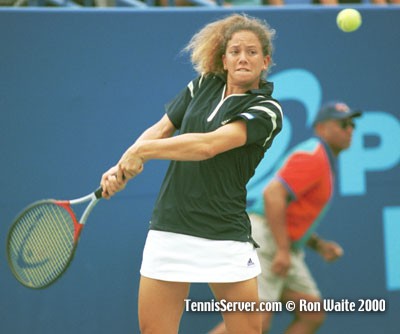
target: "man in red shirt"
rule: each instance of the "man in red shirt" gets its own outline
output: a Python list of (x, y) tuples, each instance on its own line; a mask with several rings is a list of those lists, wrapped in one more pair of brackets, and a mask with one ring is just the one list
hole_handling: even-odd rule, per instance
[[(321, 302), (321, 294), (304, 260), (304, 246), (308, 246), (320, 254), (325, 261), (334, 261), (343, 254), (342, 248), (335, 242), (323, 240), (315, 234), (315, 230), (326, 212), (333, 195), (336, 159), (340, 152), (350, 147), (354, 126), (354, 118), (361, 116), (361, 112), (352, 110), (344, 102), (331, 102), (321, 108), (313, 124), (315, 136), (295, 146), (285, 157), (278, 166), (259, 199), (248, 207), (248, 211), (252, 225), (252, 235), (254, 240), (260, 244), (258, 254), (263, 272), (258, 278), (260, 301), (291, 301), (296, 303), (294, 318), (286, 332), (293, 334), (315, 333), (324, 321), (325, 314), (322, 309), (318, 312), (299, 312), (299, 301)], [(273, 312), (262, 312), (263, 322), (263, 333), (267, 333), (270, 327)], [(211, 333), (226, 333), (222, 322)]]

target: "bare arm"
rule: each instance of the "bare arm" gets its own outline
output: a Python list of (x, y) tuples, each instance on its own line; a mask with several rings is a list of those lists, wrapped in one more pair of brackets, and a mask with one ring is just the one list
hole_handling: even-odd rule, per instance
[[(101, 184), (103, 191), (102, 197), (109, 198), (116, 192), (124, 189), (128, 181), (128, 179), (124, 176), (119, 168), (119, 162), (116, 165), (112, 167), (106, 172), (102, 175)], [(159, 121), (149, 128), (142, 133), (136, 141), (137, 144), (142, 141), (158, 139), (167, 138), (173, 135), (176, 130), (173, 124), (170, 120), (167, 115), (164, 115)], [(137, 165), (135, 166), (136, 174), (131, 176), (132, 177), (139, 173), (143, 170), (143, 161), (136, 161)]]
[(237, 121), (223, 126), (212, 132), (206, 133), (189, 133), (165, 139), (141, 140), (130, 147), (119, 163), (124, 164), (124, 158), (128, 160), (130, 156), (139, 156), (145, 161), (153, 159), (162, 159), (182, 161), (197, 161), (209, 159), (223, 152), (242, 146), (246, 143), (247, 136), (246, 129), (246, 125), (244, 121)]
[(319, 253), (324, 260), (328, 262), (331, 262), (336, 260), (342, 256), (344, 252), (341, 246), (335, 242), (331, 241), (328, 241), (321, 238), (316, 234), (314, 233), (307, 242), (307, 244), (310, 248)]
[(274, 273), (280, 276), (285, 276), (290, 266), (290, 251), (291, 243), (287, 232), (286, 219), (286, 214), (288, 191), (279, 180), (273, 180), (264, 191), (264, 201), (267, 220), (276, 244), (277, 249), (271, 268)]
[(182, 161), (196, 161), (209, 159), (220, 153), (242, 146), (246, 143), (247, 137), (247, 130), (246, 123), (242, 121), (233, 122), (223, 126), (212, 132), (206, 133), (191, 133), (170, 137), (175, 131), (175, 129), (167, 116), (165, 116), (159, 123), (145, 131), (131, 147), (122, 156), (118, 164), (105, 174), (102, 179), (103, 195), (106, 198), (111, 197), (114, 193), (123, 189), (128, 181), (142, 171), (144, 162), (154, 159), (162, 159)]
[(176, 129), (173, 124), (170, 120), (168, 116), (165, 114), (159, 121), (149, 128), (142, 133), (136, 141), (137, 142), (144, 140), (158, 139), (171, 137), (174, 133)]

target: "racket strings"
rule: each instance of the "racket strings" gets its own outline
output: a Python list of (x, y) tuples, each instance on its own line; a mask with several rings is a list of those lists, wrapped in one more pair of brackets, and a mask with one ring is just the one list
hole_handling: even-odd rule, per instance
[(54, 203), (49, 202), (36, 205), (23, 214), (15, 225), (9, 240), (9, 252), (11, 261), (16, 275), (23, 284), (34, 287), (44, 287), (53, 281), (64, 271), (72, 256), (75, 245), (74, 238), (74, 225), (71, 217), (68, 211)]

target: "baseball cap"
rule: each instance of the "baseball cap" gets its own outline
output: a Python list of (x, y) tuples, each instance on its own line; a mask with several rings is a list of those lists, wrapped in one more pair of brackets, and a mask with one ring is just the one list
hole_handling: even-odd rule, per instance
[(358, 110), (354, 110), (350, 108), (347, 104), (341, 101), (332, 101), (323, 105), (317, 114), (315, 119), (313, 123), (313, 127), (317, 123), (332, 119), (337, 119), (339, 120), (349, 118), (359, 117), (362, 115), (362, 111)]

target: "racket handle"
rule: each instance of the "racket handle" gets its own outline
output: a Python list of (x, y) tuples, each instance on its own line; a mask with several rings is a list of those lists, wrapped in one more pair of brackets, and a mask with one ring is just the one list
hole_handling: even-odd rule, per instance
[[(102, 194), (103, 190), (101, 186), (94, 192), (94, 193), (97, 199), (101, 199), (102, 198)], [(122, 175), (124, 181), (126, 179), (125, 175)], [(117, 175), (115, 174), (114, 174), (115, 176)]]
[(102, 194), (103, 190), (102, 187), (99, 187), (94, 193), (97, 199), (101, 199), (102, 198)]

